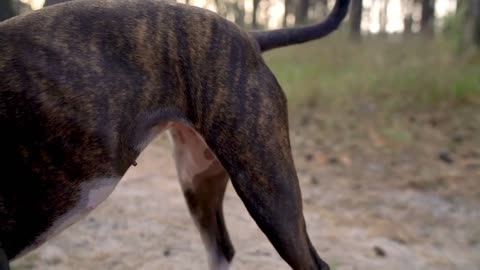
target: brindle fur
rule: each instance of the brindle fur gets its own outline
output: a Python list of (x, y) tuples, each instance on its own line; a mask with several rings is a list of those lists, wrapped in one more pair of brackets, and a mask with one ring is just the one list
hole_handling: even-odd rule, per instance
[[(2, 155), (0, 189), (0, 257), (3, 250), (10, 261), (39, 237), (60, 216), (79, 202), (80, 183), (100, 177), (121, 177), (135, 161), (147, 133), (162, 123), (180, 123), (200, 134), (228, 173), (236, 191), (259, 226), (289, 265), (295, 269), (328, 269), (327, 265), (319, 258), (308, 238), (302, 213), (301, 195), (291, 153), (288, 131), (286, 98), (275, 78), (261, 57), (261, 48), (254, 37), (230, 22), (207, 10), (179, 4), (150, 0), (80, 0), (50, 7), (0, 23), (0, 147)], [(198, 193), (217, 198), (215, 210), (204, 218), (218, 221), (219, 226), (213, 229), (228, 260), (232, 260), (233, 252), (223, 221), (221, 206), (225, 184), (218, 184), (216, 195), (206, 186), (200, 187)], [(191, 211), (201, 203), (189, 190), (184, 190)], [(224, 179), (225, 174), (197, 176)]]

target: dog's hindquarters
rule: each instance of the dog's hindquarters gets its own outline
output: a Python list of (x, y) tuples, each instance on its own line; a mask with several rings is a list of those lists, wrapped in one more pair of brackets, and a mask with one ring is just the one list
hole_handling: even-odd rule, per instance
[(240, 71), (241, 75), (245, 77), (244, 86), (236, 85), (232, 91), (224, 91), (224, 102), (216, 106), (215, 120), (211, 126), (202, 126), (199, 131), (204, 137), (206, 142), (228, 172), (236, 192), (241, 198), (249, 213), (285, 261), (294, 269), (328, 269), (328, 265), (320, 259), (310, 241), (308, 236), (302, 211), (302, 199), (291, 153), (288, 129), (288, 122), (286, 98), (273, 75), (260, 58), (254, 65), (255, 60), (250, 60), (255, 69), (246, 68)]

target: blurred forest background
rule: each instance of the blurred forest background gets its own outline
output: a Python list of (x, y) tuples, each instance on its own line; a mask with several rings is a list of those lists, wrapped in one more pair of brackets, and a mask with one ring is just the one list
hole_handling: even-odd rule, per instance
[[(289, 102), (292, 146), (304, 197), (306, 215), (313, 241), (333, 269), (443, 269), (480, 270), (480, 0), (352, 0), (350, 13), (339, 31), (321, 40), (268, 52), (264, 56), (288, 96)], [(107, 261), (115, 266), (108, 269), (199, 269), (196, 263), (203, 255), (200, 239), (192, 244), (188, 238), (196, 233), (193, 226), (187, 227), (189, 218), (182, 201), (178, 204), (180, 216), (174, 210), (162, 210), (151, 202), (135, 199), (133, 205), (153, 209), (166, 219), (149, 225), (146, 231), (156, 233), (158, 224), (176, 223), (169, 231), (159, 230), (162, 243), (151, 243), (164, 251), (164, 259), (152, 254), (147, 265), (136, 252), (147, 241), (154, 241), (155, 237), (136, 239), (131, 228), (144, 228), (143, 222), (129, 227), (128, 238), (117, 224), (108, 230), (109, 240), (99, 233), (115, 214), (141, 217), (145, 212), (125, 208), (134, 187), (145, 185), (143, 197), (158, 197), (158, 191), (165, 187), (150, 179), (166, 177), (156, 166), (144, 167), (140, 165), (133, 174), (146, 174), (143, 181), (126, 182), (100, 212), (50, 244), (17, 263), (18, 269), (82, 269), (102, 268)], [(248, 29), (271, 29), (318, 22), (328, 14), (335, 0), (184, 0), (188, 4), (210, 9)], [(230, 190), (226, 200), (227, 223), (237, 229), (233, 236), (237, 249), (236, 269), (287, 269), (270, 246), (246, 216), (246, 212)], [(0, 0), (0, 20), (61, 2), (55, 0)], [(161, 151), (154, 147), (145, 155), (145, 161), (156, 158)], [(123, 245), (108, 246), (95, 240), (102, 237), (106, 243), (129, 240)], [(137, 259), (135, 268), (124, 265)], [(102, 250), (84, 249), (85, 245), (94, 249), (99, 244)], [(110, 256), (89, 258), (98, 253)], [(173, 171), (167, 178), (176, 181)], [(172, 200), (181, 199), (179, 191)], [(162, 139), (155, 147), (164, 147)], [(168, 262), (177, 263), (167, 268)], [(164, 197), (175, 196), (165, 192)], [(118, 257), (119, 249), (124, 256)], [(87, 239), (89, 232), (93, 238)]]

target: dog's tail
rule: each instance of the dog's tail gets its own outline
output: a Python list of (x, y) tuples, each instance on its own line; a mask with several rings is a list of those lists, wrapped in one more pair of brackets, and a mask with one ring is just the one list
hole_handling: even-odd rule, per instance
[(337, 0), (331, 12), (325, 20), (319, 23), (307, 26), (293, 28), (268, 31), (261, 31), (251, 32), (258, 43), (262, 52), (272, 49), (280, 47), (303, 43), (312, 40), (321, 38), (336, 30), (347, 14), (350, 0)]

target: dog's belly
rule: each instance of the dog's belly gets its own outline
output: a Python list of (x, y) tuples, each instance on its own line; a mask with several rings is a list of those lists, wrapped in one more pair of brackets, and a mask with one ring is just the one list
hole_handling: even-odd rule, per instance
[[(24, 179), (24, 181), (11, 181), (5, 182), (14, 192), (8, 192), (3, 188), (0, 180), (0, 240), (10, 260), (14, 259), (22, 256), (36, 248), (78, 221), (87, 215), (112, 193), (122, 176), (123, 171), (113, 172), (113, 163), (106, 158), (103, 168), (99, 168), (95, 163), (87, 172), (80, 170), (87, 165), (73, 163), (78, 160), (72, 160), (71, 166), (81, 173), (87, 174), (91, 173), (116, 175), (113, 177), (97, 177), (93, 179), (70, 179), (62, 178), (68, 175), (61, 167), (52, 167), (52, 172), (42, 173), (52, 175), (58, 172), (62, 172), (61, 177), (54, 179), (44, 179), (31, 173), (31, 168), (24, 166), (19, 160), (12, 160), (12, 166), (2, 167), (6, 169), (12, 167), (7, 174), (12, 176), (12, 179)], [(153, 139), (168, 127), (169, 122), (162, 122), (142, 134), (134, 148), (140, 153), (149, 143)], [(13, 199), (6, 193), (15, 194), (18, 199)], [(117, 157), (117, 160), (128, 159), (124, 157)], [(6, 207), (2, 208), (3, 199)]]
[(91, 212), (94, 209), (111, 194), (118, 183), (120, 178), (98, 178), (86, 181), (80, 185), (79, 194), (71, 194), (71, 196), (78, 195), (80, 198), (76, 204), (66, 210), (64, 214), (54, 218), (52, 221), (51, 226), (39, 234), (39, 235), (31, 245), (24, 248), (16, 257), (19, 257), (39, 246), (51, 238), (57, 235), (67, 228), (75, 223)]

